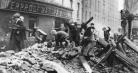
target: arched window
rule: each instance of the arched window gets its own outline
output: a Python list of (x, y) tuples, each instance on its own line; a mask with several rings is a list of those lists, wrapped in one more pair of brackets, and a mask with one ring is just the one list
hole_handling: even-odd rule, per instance
[(71, 8), (73, 7), (73, 0), (70, 0)]
[(87, 19), (87, 12), (86, 10), (85, 17), (85, 22)]
[(79, 18), (80, 7), (80, 3), (77, 3), (78, 8), (77, 13), (77, 18)]

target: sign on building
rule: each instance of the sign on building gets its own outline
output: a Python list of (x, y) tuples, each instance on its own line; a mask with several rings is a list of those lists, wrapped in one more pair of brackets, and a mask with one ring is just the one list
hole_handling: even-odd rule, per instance
[(28, 13), (38, 14), (43, 15), (47, 15), (56, 17), (65, 18), (69, 18), (67, 19), (71, 18), (71, 12), (73, 11), (65, 8), (59, 7), (58, 6), (44, 3), (40, 3), (32, 1), (28, 2), (29, 1), (17, 0), (0, 0), (0, 9), (8, 10), (15, 11), (23, 12)]

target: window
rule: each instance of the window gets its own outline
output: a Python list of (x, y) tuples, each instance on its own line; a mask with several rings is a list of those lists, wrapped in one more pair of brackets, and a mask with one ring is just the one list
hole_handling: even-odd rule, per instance
[(91, 10), (89, 13), (89, 19), (91, 16)]
[(80, 3), (77, 3), (78, 7), (77, 14), (77, 18), (79, 18), (80, 7)]
[(73, 7), (73, 0), (70, 0), (71, 8)]
[(97, 5), (97, 11), (99, 14), (100, 10), (100, 1), (98, 0)]
[(62, 7), (64, 4), (64, 0), (62, 0)]
[(87, 19), (87, 12), (86, 10), (85, 17), (85, 22)]
[(91, 10), (92, 4), (92, 0), (90, 0), (90, 6), (89, 4), (90, 8)]
[[(29, 29), (34, 30), (34, 27), (38, 27), (37, 26), (38, 21), (37, 23), (38, 19), (37, 16), (35, 16), (31, 15), (30, 17), (29, 15)], [(28, 35), (30, 37), (34, 35), (35, 34), (30, 32)]]
[(97, 0), (95, 0), (95, 11), (97, 11)]
[(88, 0), (86, 0), (85, 3), (85, 7), (88, 8)]

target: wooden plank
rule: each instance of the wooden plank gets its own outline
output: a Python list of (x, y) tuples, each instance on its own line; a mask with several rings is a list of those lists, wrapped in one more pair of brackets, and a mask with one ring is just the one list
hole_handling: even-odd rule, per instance
[(90, 66), (84, 56), (79, 56), (79, 58), (83, 66), (86, 70), (88, 73), (92, 73), (93, 72)]
[(135, 45), (137, 44), (135, 44), (126, 37), (124, 37), (124, 43), (128, 45), (131, 49), (138, 53), (138, 46)]
[(101, 38), (100, 37), (98, 41), (102, 46), (106, 47), (110, 44), (103, 39)]
[(121, 52), (117, 50), (115, 50), (115, 53), (116, 57), (117, 57), (126, 64), (131, 67), (133, 67), (138, 68), (138, 64), (130, 58), (125, 55)]
[(125, 49), (123, 48), (121, 43), (120, 43), (118, 44), (117, 45), (117, 49), (123, 53), (124, 54), (126, 54)]
[(114, 48), (112, 47), (111, 46), (107, 53), (102, 56), (100, 60), (98, 60), (98, 63), (94, 66), (93, 66), (92, 70), (93, 69), (98, 65), (107, 59), (112, 52)]

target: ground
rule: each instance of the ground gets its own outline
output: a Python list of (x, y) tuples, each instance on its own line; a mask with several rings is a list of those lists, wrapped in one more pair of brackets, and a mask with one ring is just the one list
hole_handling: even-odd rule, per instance
[[(61, 48), (57, 51), (54, 51), (54, 47), (49, 48), (48, 49), (47, 44), (46, 42), (42, 44), (34, 44), (34, 45), (24, 49), (22, 51), (15, 53), (14, 51), (10, 51), (2, 52), (0, 54), (0, 71), (4, 71), (2, 73), (35, 73), (51, 73), (49, 72), (56, 73), (88, 73), (84, 67), (83, 66), (79, 58), (79, 55), (80, 47), (76, 47), (74, 48), (70, 47), (66, 48)], [(123, 70), (118, 68), (122, 68), (121, 67), (122, 65), (120, 64), (116, 65), (117, 68), (114, 68), (114, 71), (113, 68), (104, 66), (104, 70), (102, 66), (100, 69), (100, 67), (94, 70), (93, 69), (94, 73), (110, 73), (108, 72), (115, 73), (131, 73), (128, 69), (124, 67)], [(105, 64), (104, 62), (103, 65)], [(134, 56), (133, 57), (134, 59)]]

